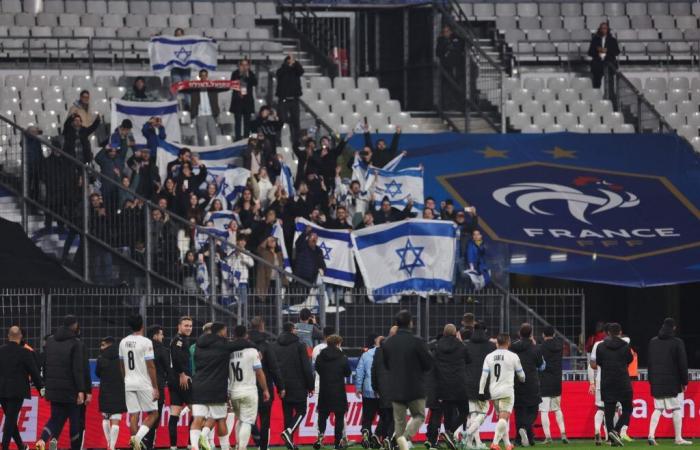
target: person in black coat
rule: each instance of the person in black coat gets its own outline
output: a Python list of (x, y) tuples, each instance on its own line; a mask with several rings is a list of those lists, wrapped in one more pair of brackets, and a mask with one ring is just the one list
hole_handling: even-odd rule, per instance
[(655, 438), (655, 431), (663, 411), (672, 411), (673, 422), (675, 434), (675, 444), (689, 445), (682, 437), (683, 404), (679, 400), (679, 394), (685, 391), (688, 384), (688, 367), (687, 356), (684, 343), (681, 339), (675, 336), (676, 328), (674, 318), (666, 318), (657, 336), (651, 339), (648, 348), (648, 379), (655, 405), (651, 419), (648, 437), (650, 445), (656, 445)]
[(389, 198), (386, 196), (382, 198), (380, 209), (374, 209), (375, 202), (373, 194), (370, 194), (369, 209), (372, 212), (374, 224), (377, 225), (403, 220), (412, 216), (411, 210), (413, 206), (413, 202), (410, 198), (406, 206), (402, 211), (392, 207)]
[(46, 341), (43, 373), (45, 380), (45, 397), (51, 404), (51, 416), (43, 428), (39, 439), (36, 443), (37, 450), (45, 450), (46, 442), (53, 438), (58, 439), (66, 421), (70, 419), (71, 450), (79, 450), (82, 445), (82, 426), (81, 407), (85, 402), (86, 398), (85, 393), (89, 388), (86, 384), (85, 364), (86, 358), (83, 354), (83, 347), (79, 337), (79, 329), (77, 317), (69, 315), (63, 318), (63, 325)]
[(251, 115), (255, 114), (254, 95), (254, 90), (258, 82), (255, 74), (250, 67), (250, 61), (247, 59), (240, 60), (238, 69), (233, 72), (230, 79), (240, 81), (240, 89), (232, 92), (231, 102), (229, 111), (234, 115), (235, 123), (235, 140), (237, 141), (249, 135), (250, 131), (250, 123)]
[[(600, 88), (602, 79), (605, 73), (606, 67), (609, 64), (616, 68), (617, 64), (616, 59), (620, 52), (617, 40), (610, 33), (608, 22), (604, 22), (599, 25), (598, 31), (593, 36), (589, 46), (588, 55), (592, 58), (591, 62), (592, 84), (594, 88)], [(612, 79), (610, 76), (609, 86), (613, 86)]]
[(308, 395), (313, 393), (314, 383), (310, 359), (305, 346), (296, 334), (295, 324), (289, 322), (284, 324), (283, 331), (279, 336), (274, 347), (275, 354), (279, 363), (280, 370), (284, 375), (286, 394), (282, 401), (285, 429), (282, 433), (282, 438), (288, 448), (294, 449), (293, 434), (300, 425), (306, 413)]
[(387, 149), (386, 141), (382, 138), (378, 139), (375, 146), (372, 145), (371, 135), (369, 131), (369, 128), (365, 123), (364, 128), (364, 135), (363, 133), (365, 148), (371, 149), (371, 164), (376, 167), (382, 168), (397, 156), (398, 156), (398, 147), (401, 134), (401, 127), (397, 127), (392, 139), (390, 146)]
[(262, 366), (268, 386), (270, 397), (269, 401), (264, 401), (261, 387), (258, 387), (258, 406), (259, 428), (257, 425), (253, 427), (253, 437), (259, 449), (264, 450), (268, 450), (272, 404), (274, 400), (274, 388), (276, 387), (280, 396), (284, 398), (286, 393), (284, 379), (280, 370), (280, 366), (272, 344), (273, 336), (266, 332), (264, 318), (257, 316), (251, 320), (251, 329), (248, 334), (249, 338), (262, 354)]
[(300, 235), (295, 244), (296, 252), (296, 257), (294, 267), (294, 274), (310, 283), (314, 284), (320, 273), (322, 275), (326, 268), (323, 252), (318, 245), (318, 235), (312, 231), (311, 227), (307, 227), (304, 233)]
[[(414, 335), (411, 330), (413, 323), (411, 314), (406, 310), (401, 310), (396, 317), (396, 324), (399, 328), (396, 335), (386, 340), (383, 346), (383, 363), (389, 372), (392, 382), (388, 390), (388, 397), (392, 402), (394, 416), (395, 432), (399, 449), (408, 450), (408, 441), (414, 436), (425, 419), (426, 394), (425, 389), (427, 373), (431, 370), (433, 362), (425, 342)], [(406, 422), (406, 410), (410, 411), (411, 417), (410, 422)]]
[(170, 400), (170, 415), (168, 423), (170, 446), (177, 447), (177, 426), (180, 419), (180, 415), (183, 405), (191, 405), (191, 397), (192, 369), (189, 354), (193, 324), (192, 318), (188, 316), (181, 316), (178, 321), (177, 333), (171, 341), (170, 346), (171, 368), (168, 381)]
[(158, 325), (153, 325), (148, 328), (146, 335), (153, 343), (154, 359), (156, 370), (156, 375), (159, 392), (158, 405), (158, 417), (153, 427), (151, 427), (148, 433), (143, 440), (143, 444), (147, 450), (153, 450), (155, 442), (155, 438), (162, 414), (165, 397), (164, 393), (169, 375), (170, 367), (170, 353), (167, 347), (163, 344), (164, 338), (164, 330), (162, 326)]
[(345, 379), (351, 375), (348, 359), (341, 349), (342, 339), (339, 335), (331, 335), (326, 339), (327, 347), (320, 352), (315, 363), (315, 369), (319, 376), (318, 411), (318, 426), (319, 434), (316, 442), (313, 447), (317, 450), (321, 448), (328, 418), (332, 412), (335, 418), (334, 437), (335, 450), (344, 448), (342, 442), (345, 424), (345, 413), (348, 408), (347, 397), (345, 389)]
[(545, 363), (539, 349), (536, 345), (532, 336), (532, 325), (525, 323), (520, 327), (519, 334), (520, 339), (511, 345), (510, 350), (519, 356), (525, 375), (525, 382), (515, 382), (515, 399), (514, 408), (516, 416), (516, 429), (519, 433), (516, 437), (516, 444), (527, 446), (530, 442), (534, 442), (534, 435), (532, 427), (537, 415), (538, 406), (541, 401), (538, 371), (545, 369)]
[(554, 328), (550, 326), (546, 326), (543, 330), (543, 342), (539, 345), (539, 349), (545, 361), (545, 366), (544, 370), (540, 372), (540, 390), (542, 401), (539, 407), (542, 426), (545, 437), (545, 442), (551, 443), (551, 439), (549, 413), (554, 412), (563, 443), (569, 443), (566, 435), (564, 419), (563, 413), (560, 407), (562, 390), (562, 364), (564, 343), (561, 337), (555, 336), (555, 332)]
[(43, 384), (37, 363), (33, 353), (22, 345), (23, 336), (20, 327), (15, 325), (9, 328), (7, 337), (9, 342), (0, 347), (0, 391), (0, 402), (4, 415), (4, 421), (2, 441), (2, 449), (9, 449), (13, 439), (18, 449), (24, 449), (24, 444), (18, 429), (17, 422), (24, 400), (31, 398), (29, 380), (39, 390), (43, 389)]
[(94, 133), (100, 124), (100, 119), (98, 115), (90, 127), (84, 127), (81, 118), (79, 114), (74, 114), (68, 117), (63, 126), (63, 151), (84, 163), (88, 163), (93, 160), (93, 156), (89, 139), (90, 135)]
[(299, 110), (299, 98), (302, 94), (301, 81), (304, 70), (300, 63), (296, 60), (293, 53), (290, 53), (284, 60), (282, 64), (276, 73), (277, 82), (276, 95), (278, 98), (278, 108), (282, 121), (289, 123), (293, 147), (297, 146), (299, 142), (300, 119)]
[[(609, 323), (607, 329), (608, 336), (596, 347), (590, 358), (590, 365), (593, 370), (601, 367), (601, 398), (604, 404), (605, 422), (609, 438), (613, 446), (623, 446), (619, 432), (623, 426), (628, 425), (632, 410), (632, 387), (628, 371), (628, 365), (632, 362), (633, 358), (629, 345), (621, 336), (621, 326), (617, 323)], [(618, 402), (622, 406), (622, 413), (615, 425), (614, 419)]]
[[(467, 423), (467, 444), (471, 443), (474, 448), (482, 447), (479, 432), (480, 427), (486, 418), (486, 414), (489, 408), (488, 401), (479, 401), (479, 388), (480, 380), (483, 368), (483, 363), (487, 355), (496, 350), (496, 344), (490, 341), (485, 326), (481, 323), (477, 322), (473, 322), (471, 328), (471, 334), (465, 345), (470, 356), (470, 362), (467, 366), (465, 378), (465, 383), (467, 395), (469, 402), (469, 409), (470, 413)], [(488, 398), (488, 385), (486, 388), (486, 395)]]
[(371, 376), (372, 385), (380, 400), (380, 420), (379, 424), (375, 430), (375, 434), (382, 442), (386, 439), (390, 439), (394, 433), (393, 410), (392, 402), (389, 399), (389, 387), (392, 382), (390, 374), (383, 362), (383, 345), (388, 338), (396, 334), (398, 327), (394, 326), (390, 329), (387, 337), (382, 342), (375, 352), (374, 358), (372, 363)]
[(124, 380), (120, 370), (119, 347), (112, 336), (102, 338), (100, 345), (100, 352), (95, 369), (95, 375), (100, 378), (99, 407), (103, 417), (102, 424), (108, 449), (115, 449), (116, 444), (119, 433), (119, 426), (122, 416), (126, 411)]

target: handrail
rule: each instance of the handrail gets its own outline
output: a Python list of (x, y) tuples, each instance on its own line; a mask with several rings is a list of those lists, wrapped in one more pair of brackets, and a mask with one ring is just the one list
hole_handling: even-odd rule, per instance
[(460, 85), (442, 66), (443, 65), (437, 64), (438, 70), (442, 79), (448, 81), (452, 88), (457, 90), (458, 92), (471, 109), (478, 111), (480, 115), (496, 132), (500, 132), (500, 128), (485, 112), (480, 109), (478, 105), (473, 102), (466, 93), (465, 87)]
[[(32, 136), (50, 149), (70, 161), (75, 165), (100, 180), (101, 183), (108, 183), (120, 190), (125, 191), (130, 195), (137, 199), (142, 201), (151, 211), (156, 209), (167, 215), (173, 222), (178, 222), (183, 228), (188, 229), (192, 227), (191, 223), (184, 218), (170, 211), (165, 210), (149, 200), (140, 195), (130, 188), (125, 187), (115, 180), (106, 176), (55, 146), (43, 136)], [(307, 287), (314, 287), (311, 283), (268, 262), (263, 258), (245, 249), (237, 249), (242, 253), (278, 272), (281, 276), (289, 278)], [(226, 248), (233, 246), (226, 240), (221, 238), (210, 232), (204, 227), (197, 227), (198, 232), (207, 235), (210, 241), (214, 240), (220, 243)], [(0, 120), (21, 131), (23, 135), (27, 136), (27, 131), (15, 123), (11, 120), (0, 114)], [(154, 271), (147, 269), (152, 271), (151, 275), (160, 276)], [(108, 244), (101, 243), (110, 248)], [(22, 161), (23, 165), (27, 161)], [(52, 210), (52, 215), (56, 215)]]

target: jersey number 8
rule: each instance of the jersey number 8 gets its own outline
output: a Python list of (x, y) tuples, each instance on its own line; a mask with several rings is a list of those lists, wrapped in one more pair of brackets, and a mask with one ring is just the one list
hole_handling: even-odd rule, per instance
[(134, 370), (135, 368), (135, 362), (134, 355), (133, 351), (129, 351), (127, 355), (128, 362), (128, 366), (130, 370)]

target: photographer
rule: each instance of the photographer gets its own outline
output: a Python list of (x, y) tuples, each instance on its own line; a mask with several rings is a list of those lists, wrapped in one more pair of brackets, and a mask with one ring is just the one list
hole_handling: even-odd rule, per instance
[(161, 117), (153, 116), (142, 126), (142, 133), (146, 140), (146, 146), (150, 152), (150, 156), (155, 157), (157, 156), (157, 149), (159, 140), (165, 140), (166, 138), (165, 128), (164, 128)]
[(306, 345), (309, 349), (313, 348), (316, 342), (323, 340), (324, 337), (322, 329), (318, 325), (315, 317), (308, 308), (302, 308), (299, 313), (299, 320), (295, 327), (300, 341)]

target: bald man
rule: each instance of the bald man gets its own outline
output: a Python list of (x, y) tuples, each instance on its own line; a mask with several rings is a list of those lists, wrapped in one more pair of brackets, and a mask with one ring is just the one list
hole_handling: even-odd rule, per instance
[(36, 361), (31, 351), (26, 348), (21, 344), (23, 337), (21, 329), (16, 325), (9, 328), (7, 336), (8, 342), (0, 348), (0, 392), (0, 403), (5, 415), (2, 440), (2, 449), (9, 449), (11, 440), (15, 441), (16, 447), (23, 450), (24, 446), (17, 425), (17, 421), (24, 399), (30, 398), (30, 387), (29, 378), (38, 390), (44, 388)]

